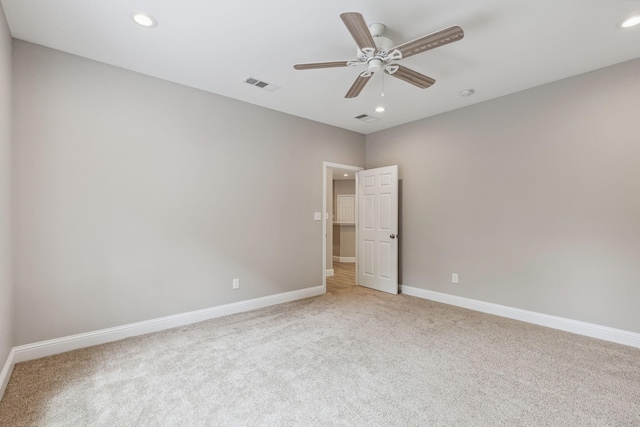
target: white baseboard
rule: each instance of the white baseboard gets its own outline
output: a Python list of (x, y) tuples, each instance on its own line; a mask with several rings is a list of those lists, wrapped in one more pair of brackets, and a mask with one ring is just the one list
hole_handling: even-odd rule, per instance
[(613, 342), (633, 347), (640, 348), (640, 334), (632, 332), (584, 322), (530, 311), (496, 304), (466, 298), (422, 289), (403, 285), (400, 290), (403, 294), (461, 307), (477, 311), (535, 324), (569, 332)]
[(310, 288), (288, 292), (209, 308), (110, 328), (14, 347), (12, 351), (13, 357), (11, 367), (16, 363), (48, 356), (77, 349), (119, 340), (126, 338), (164, 330), (238, 313), (324, 294), (326, 290), (322, 285)]
[(356, 258), (354, 257), (347, 257), (333, 256), (333, 260), (334, 262), (349, 263), (354, 263), (356, 262)]
[(0, 399), (2, 399), (11, 375), (15, 363), (14, 359), (15, 353), (15, 347), (10, 352), (2, 370), (0, 374)]
[(329, 277), (334, 276), (335, 272), (334, 269), (327, 269), (326, 272), (326, 277)]

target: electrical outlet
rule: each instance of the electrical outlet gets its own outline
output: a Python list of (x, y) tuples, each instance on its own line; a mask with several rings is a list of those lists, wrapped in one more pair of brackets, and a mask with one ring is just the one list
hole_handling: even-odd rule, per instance
[(239, 289), (239, 278), (235, 278), (234, 280), (233, 278), (233, 283), (232, 288), (235, 289)]
[(451, 282), (455, 284), (459, 283), (458, 273), (452, 273), (451, 280)]

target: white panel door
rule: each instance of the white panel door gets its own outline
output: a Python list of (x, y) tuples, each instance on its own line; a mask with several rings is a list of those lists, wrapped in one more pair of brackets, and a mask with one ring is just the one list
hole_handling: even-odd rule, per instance
[(398, 294), (398, 167), (396, 165), (381, 168), (366, 170), (358, 172), (358, 199), (359, 203), (358, 216), (358, 284), (374, 289), (394, 294)]

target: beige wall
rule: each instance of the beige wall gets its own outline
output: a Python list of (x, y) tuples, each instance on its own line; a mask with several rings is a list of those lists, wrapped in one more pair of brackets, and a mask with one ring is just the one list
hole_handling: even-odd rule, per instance
[(12, 317), (13, 307), (11, 275), (10, 230), (10, 151), (12, 107), (12, 91), (11, 87), (12, 67), (12, 52), (11, 37), (1, 4), (0, 7), (0, 369), (1, 371), (13, 345), (13, 326)]
[[(313, 212), (322, 210), (322, 161), (359, 165), (364, 163), (364, 139), (362, 135), (276, 112), (16, 40), (14, 44), (15, 77), (14, 224), (15, 236), (16, 340), (18, 345), (259, 297), (322, 285), (322, 222), (313, 220)], [(232, 290), (232, 278), (240, 278), (240, 290)]]
[[(11, 41), (4, 19), (0, 23), (0, 363), (13, 346), (321, 284), (321, 222), (313, 220), (313, 211), (322, 211), (322, 161), (356, 165), (364, 164), (363, 136), (18, 41), (14, 42), (15, 138), (12, 175), (9, 179), (9, 142), (11, 138)], [(402, 281), (408, 285), (639, 332), (640, 316), (635, 303), (640, 299), (640, 249), (639, 146), (634, 126), (640, 106), (640, 61), (633, 61), (367, 136), (366, 167), (400, 164), (403, 196)], [(13, 206), (15, 291), (12, 297), (9, 242), (9, 181), (13, 180)], [(231, 291), (233, 277), (241, 277), (241, 290)], [(461, 275), (459, 285), (449, 284), (452, 271)]]
[[(635, 60), (377, 133), (367, 136), (366, 164), (368, 168), (398, 163), (403, 182), (402, 284), (411, 286), (593, 323), (640, 333), (640, 139), (638, 135), (638, 114), (640, 110), (640, 60)], [(453, 272), (460, 274), (460, 283), (454, 286), (450, 281)]]
[(334, 243), (334, 256), (337, 256), (345, 258), (353, 258), (356, 256), (355, 251), (355, 241), (356, 237), (354, 225), (334, 225), (334, 235), (339, 235), (337, 243)]

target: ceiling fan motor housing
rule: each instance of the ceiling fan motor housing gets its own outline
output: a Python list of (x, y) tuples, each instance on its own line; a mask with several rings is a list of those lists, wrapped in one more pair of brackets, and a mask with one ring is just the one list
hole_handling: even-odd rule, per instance
[[(394, 43), (391, 39), (381, 36), (375, 36), (373, 38), (376, 45), (376, 54), (380, 52), (388, 52), (394, 47)], [(357, 58), (360, 60), (367, 55), (359, 49), (357, 49)]]
[(380, 36), (375, 36), (374, 39), (378, 51), (390, 52), (389, 51), (394, 47), (394, 44), (392, 40), (386, 37)]
[[(358, 49), (357, 52), (357, 57), (359, 61), (367, 63), (368, 71), (372, 73), (380, 71), (388, 60), (385, 61), (389, 52), (394, 46), (393, 41), (390, 39), (376, 34), (373, 38), (376, 45), (376, 49), (374, 53), (364, 52)], [(375, 25), (379, 25), (383, 27), (382, 24), (373, 24), (370, 28)], [(374, 31), (371, 32), (375, 35)]]

